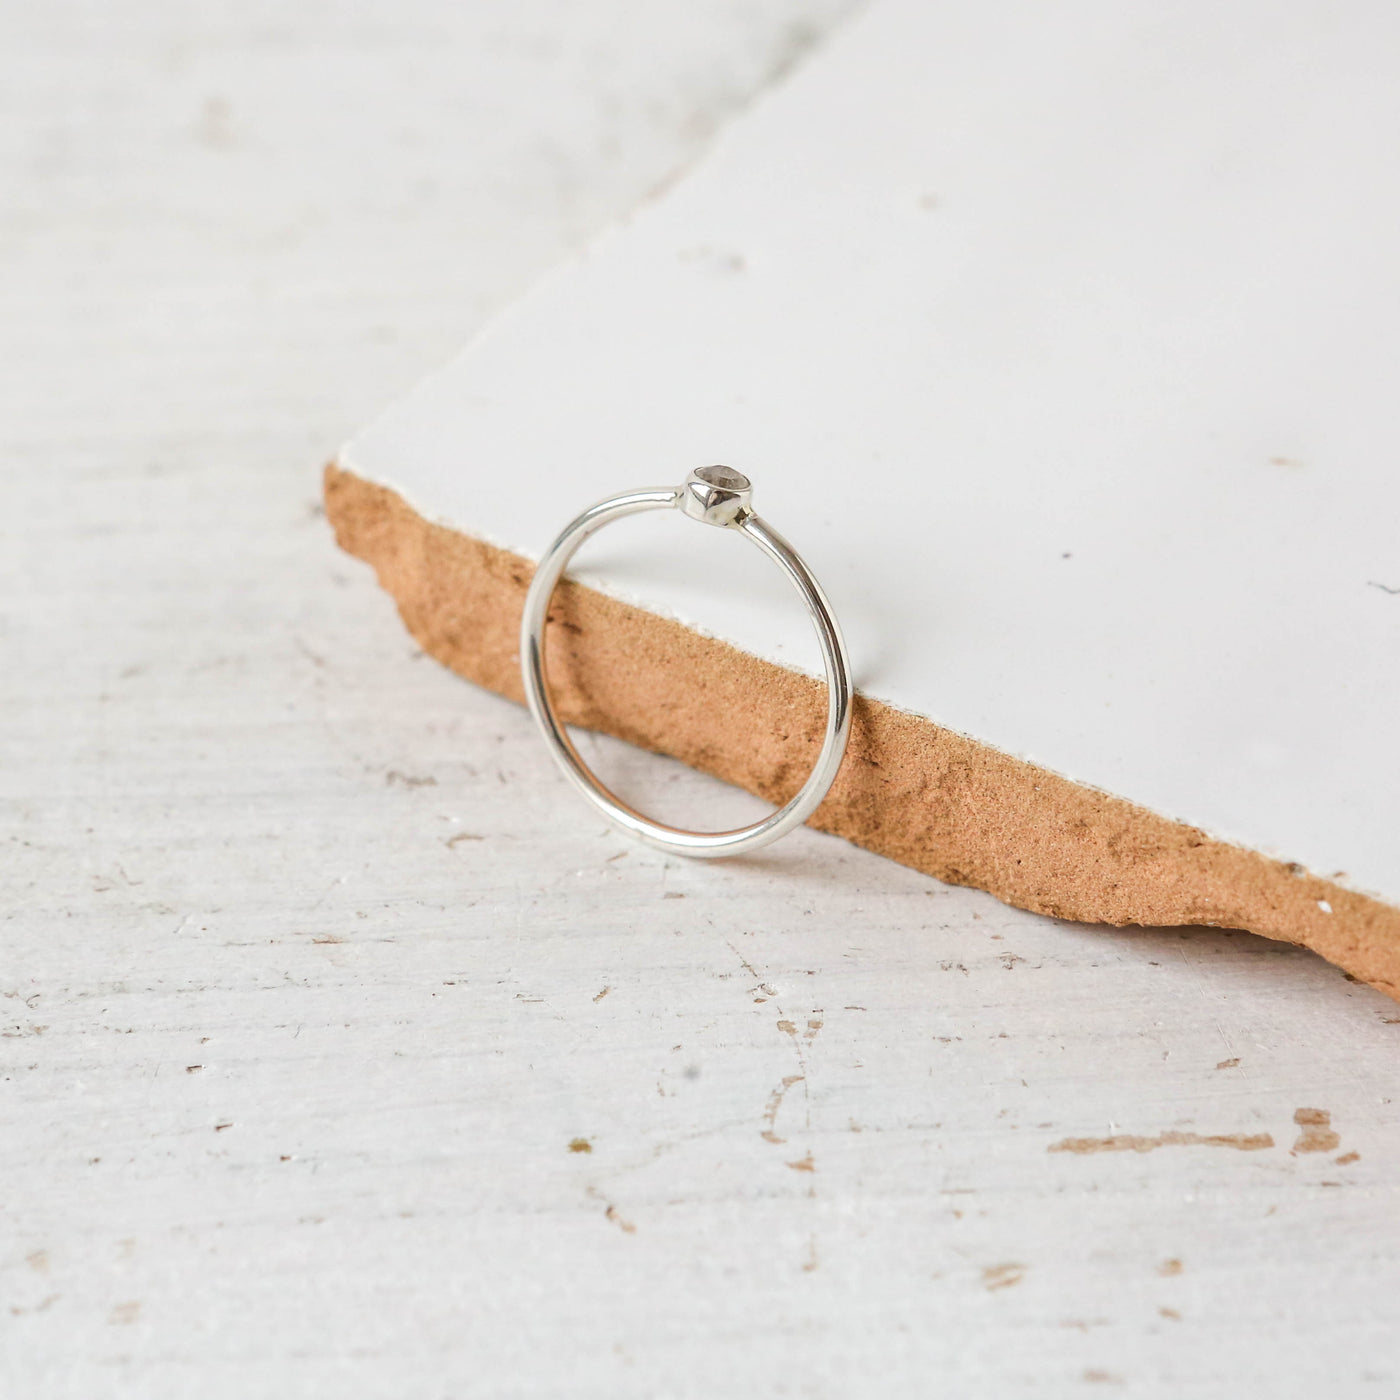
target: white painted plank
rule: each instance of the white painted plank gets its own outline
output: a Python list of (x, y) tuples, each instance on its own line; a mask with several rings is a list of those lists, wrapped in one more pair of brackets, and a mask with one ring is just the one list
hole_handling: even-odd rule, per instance
[[(645, 58), (597, 71), (639, 13), (609, 4), (387, 7), (128, 4), (50, 4), (4, 14), (0, 293), (0, 802), (0, 1389), (7, 1397), (514, 1396), (1077, 1394), (1100, 1372), (1147, 1396), (1386, 1392), (1397, 1372), (1395, 1005), (1298, 951), (1214, 932), (1121, 934), (1038, 920), (804, 831), (760, 861), (700, 869), (631, 849), (581, 816), (521, 712), (417, 657), (367, 572), (334, 551), (315, 509), (319, 456), (535, 271), (695, 148), (683, 114), (713, 119), (761, 79), (802, 5), (702, 8), (713, 28), (667, 40), (680, 7), (649, 5)], [(611, 744), (596, 755), (626, 788), (707, 821), (734, 795)], [(1278, 1146), (1255, 1154), (1208, 1146), (1088, 1155), (1047, 1151), (1066, 1136), (1269, 1131)], [(1340, 1148), (1291, 1157), (1294, 1109), (1330, 1109)], [(463, 96), (516, 87), (485, 119)], [(656, 104), (676, 114), (667, 137), (648, 123)]]

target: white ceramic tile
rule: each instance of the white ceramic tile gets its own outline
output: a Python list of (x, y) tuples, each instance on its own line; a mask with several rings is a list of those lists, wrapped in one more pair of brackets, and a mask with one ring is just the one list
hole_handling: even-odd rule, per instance
[[(398, 487), (427, 515), (532, 555), (578, 507), (620, 488), (673, 481), (701, 462), (727, 461), (755, 477), (759, 506), (812, 560), (841, 610), (865, 691), (1080, 780), (1392, 899), (1400, 898), (1400, 747), (1393, 722), (1400, 667), (1400, 220), (1400, 11), (1298, 0), (1282, 4), (929, 4), (887, 0), (732, 130), (698, 171), (529, 297), (464, 354), (349, 445), (346, 465)], [(815, 664), (801, 609), (741, 546), (679, 520), (645, 519), (599, 541), (582, 577), (787, 664)]]

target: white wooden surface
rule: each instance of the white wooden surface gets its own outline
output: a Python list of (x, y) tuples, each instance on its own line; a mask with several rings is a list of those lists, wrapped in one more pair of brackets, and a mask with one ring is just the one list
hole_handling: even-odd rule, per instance
[[(628, 846), (580, 815), (519, 712), (420, 659), (364, 570), (335, 553), (317, 512), (317, 466), (332, 446), (532, 276), (671, 170), (832, 6), (557, 5), (169, 5), (9, 7), (0, 52), (0, 448), (0, 780), (5, 820), (0, 885), (0, 1392), (7, 1396), (488, 1396), (1392, 1394), (1400, 1374), (1395, 1005), (1303, 953), (1218, 932), (1113, 932), (1028, 917), (807, 832), (758, 861), (700, 869)], [(640, 791), (705, 819), (734, 796), (609, 744), (600, 757)], [(1297, 1108), (1326, 1109), (1340, 1142), (1294, 1155)], [(1169, 1135), (1272, 1135), (1271, 1149), (1195, 1144)], [(1116, 1134), (1141, 1150), (1054, 1151), (1063, 1141)]]
[[(736, 123), (696, 171), (534, 296), (348, 446), (346, 465), (400, 489), (424, 514), (529, 554), (540, 552), (571, 513), (610, 491), (677, 481), (701, 461), (726, 461), (754, 475), (758, 507), (811, 559), (845, 622), (862, 690), (999, 749), (1400, 905), (1400, 749), (1394, 719), (1400, 684), (1400, 285), (1400, 7), (1313, 0), (1223, 0), (1205, 12), (1173, 1), (881, 0), (786, 86)], [(725, 545), (675, 519), (648, 515), (583, 556), (588, 581), (779, 662), (818, 661), (808, 621), (783, 580), (740, 541)]]

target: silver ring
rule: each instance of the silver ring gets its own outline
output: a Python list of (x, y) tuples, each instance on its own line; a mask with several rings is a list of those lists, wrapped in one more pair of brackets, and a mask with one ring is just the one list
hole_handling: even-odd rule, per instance
[[(614, 824), (662, 850), (694, 857), (724, 857), (759, 849), (802, 823), (814, 812), (828, 792), (842, 761), (850, 732), (852, 683), (849, 660), (842, 635), (825, 594), (798, 553), (751, 509), (752, 485), (745, 475), (724, 466), (710, 466), (693, 471), (681, 487), (630, 491), (601, 501), (578, 516), (558, 536), (538, 564), (525, 603), (521, 627), (521, 662), (526, 699), (545, 739), (564, 772), (577, 789)], [(802, 788), (789, 802), (758, 822), (732, 830), (708, 833), (683, 830), (652, 821), (628, 806), (602, 786), (583, 762), (553, 708), (545, 676), (545, 631), (552, 594), (572, 556), (589, 537), (608, 523), (628, 515), (659, 508), (676, 508), (699, 522), (740, 531), (779, 566), (795, 586), (812, 616), (822, 653), (829, 692), (829, 705), (824, 743), (813, 770)]]

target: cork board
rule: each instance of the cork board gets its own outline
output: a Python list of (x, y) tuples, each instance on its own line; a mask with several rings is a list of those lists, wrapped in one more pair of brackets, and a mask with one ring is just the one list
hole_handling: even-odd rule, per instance
[[(424, 646), (466, 676), (516, 695), (514, 627), (530, 561), (569, 515), (601, 494), (679, 480), (692, 465), (726, 460), (754, 477), (760, 507), (811, 560), (845, 621), (864, 698), (849, 761), (817, 824), (942, 878), (979, 885), (1020, 906), (1084, 920), (1233, 926), (1308, 946), (1388, 992), (1400, 985), (1400, 858), (1392, 838), (1400, 763), (1391, 714), (1400, 665), (1399, 480), (1392, 366), (1400, 360), (1400, 277), (1392, 253), (1400, 200), (1386, 154), (1400, 134), (1397, 19), (1302, 3), (1206, 16), (1148, 9), (1074, 15), (880, 4), (729, 132), (698, 169), (516, 308), (465, 353), (346, 447), (328, 478), (328, 507), (342, 544), (374, 564)], [(582, 564), (552, 645), (572, 716), (778, 799), (801, 780), (822, 698), (806, 667), (804, 621), (774, 579), (695, 528), (622, 538)]]

